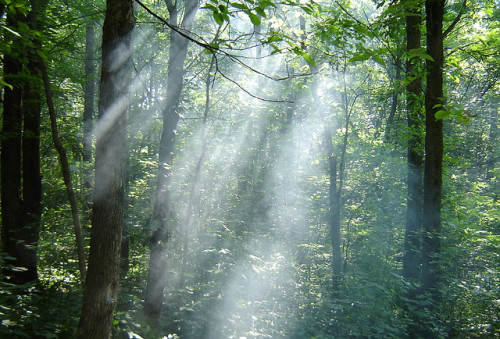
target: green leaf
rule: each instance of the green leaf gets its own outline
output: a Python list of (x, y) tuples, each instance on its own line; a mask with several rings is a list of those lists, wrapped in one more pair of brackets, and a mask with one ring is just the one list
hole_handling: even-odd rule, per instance
[(435, 113), (435, 118), (438, 119), (442, 119), (440, 120), (448, 118), (450, 114), (450, 112), (444, 110), (440, 110)]
[(369, 53), (363, 53), (356, 55), (348, 60), (352, 62), (359, 61), (364, 61), (369, 59), (372, 55)]
[(265, 9), (263, 9), (260, 7), (255, 7), (254, 9), (260, 16), (265, 17), (267, 16), (264, 10)]
[(267, 40), (266, 43), (277, 42), (277, 41), (281, 41), (283, 40), (280, 36), (274, 35), (270, 36)]
[(232, 7), (244, 10), (248, 10), (249, 9), (247, 5), (245, 4), (234, 2), (232, 2), (230, 3)]
[(213, 14), (213, 16), (217, 24), (222, 25), (224, 21), (224, 20), (221, 13), (214, 11)]
[(306, 62), (311, 66), (316, 67), (316, 65), (315, 61), (311, 58), (309, 54), (303, 51), (301, 52), (303, 53), (300, 53)]
[(251, 21), (255, 26), (259, 26), (261, 24), (261, 20), (259, 16), (256, 14), (249, 11), (247, 13)]
[(382, 66), (385, 66), (385, 62), (380, 56), (376, 55), (372, 55), (372, 57), (371, 58), (376, 62)]
[(209, 9), (214, 12), (218, 12), (218, 11), (217, 7), (211, 4), (207, 3), (208, 4), (204, 4), (206, 5), (201, 8), (204, 9)]
[(277, 45), (271, 43), (270, 46), (274, 47), (273, 48), (273, 52), (272, 50), (271, 55), (275, 54), (276, 53), (280, 53), (282, 50), (276, 46)]
[(228, 13), (228, 10), (226, 6), (222, 4), (218, 4), (220, 5), (218, 7), (221, 13), (226, 14)]

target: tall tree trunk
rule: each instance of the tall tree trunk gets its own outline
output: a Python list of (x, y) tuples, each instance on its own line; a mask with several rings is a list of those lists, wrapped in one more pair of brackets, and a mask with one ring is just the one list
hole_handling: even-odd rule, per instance
[(443, 49), (443, 34), (442, 30), (444, 10), (444, 0), (429, 0), (425, 1), (426, 15), (427, 41), (427, 53), (433, 60), (427, 60), (427, 85), (425, 95), (426, 126), (425, 149), (424, 190), (423, 212), (422, 263), (422, 280), (424, 292), (431, 292), (434, 302), (436, 299), (437, 287), (439, 276), (440, 237), (441, 229), (441, 203), (442, 181), (443, 137), (443, 120), (435, 118), (435, 114), (443, 108), (443, 64), (444, 60)]
[(337, 159), (332, 142), (332, 136), (330, 130), (327, 130), (325, 134), (326, 136), (326, 142), (328, 161), (329, 184), (328, 197), (329, 206), (328, 211), (327, 222), (329, 230), (332, 250), (332, 259), (331, 263), (332, 271), (332, 290), (333, 294), (338, 293), (340, 280), (341, 268), (341, 244), (340, 221), (340, 202), (339, 191), (337, 187)]
[[(422, 81), (419, 73), (420, 60), (418, 57), (408, 58), (406, 64), (406, 77), (411, 79), (406, 88), (407, 104), (407, 121), (409, 138), (407, 152), (407, 202), (405, 235), (403, 265), (403, 276), (406, 280), (416, 282), (420, 279), (420, 244), (422, 224), (422, 204), (423, 184), (422, 180), (423, 172), (423, 156), (422, 151), (423, 147), (423, 118), (421, 113), (423, 108), (422, 95)], [(420, 30), (421, 17), (417, 15), (421, 13), (421, 8), (408, 8), (409, 14), (406, 18), (406, 28), (407, 52), (420, 48), (421, 44), (421, 28)]]
[(84, 286), (86, 271), (85, 256), (82, 232), (76, 196), (75, 195), (71, 178), (69, 164), (66, 151), (60, 139), (57, 126), (56, 113), (49, 81), (47, 69), (44, 62), (41, 58), (39, 62), (42, 74), (48, 111), (49, 112), (52, 138), (56, 149), (58, 153), (61, 166), (61, 171), (63, 175), (63, 180), (65, 184), (72, 214), (78, 259), (78, 263), (82, 285)]
[[(41, 215), (41, 198), (42, 192), (41, 185), (39, 145), (40, 141), (40, 84), (37, 80), (37, 60), (35, 52), (20, 39), (13, 41), (11, 52), (4, 55), (3, 60), (4, 81), (13, 87), (4, 86), (3, 119), (1, 147), (2, 146), (1, 160), (2, 240), (3, 251), (9, 256), (4, 267), (4, 273), (10, 283), (23, 284), (38, 279), (36, 257)], [(30, 29), (36, 30), (36, 12), (33, 5), (27, 17), (19, 13), (8, 12), (6, 21), (8, 26), (17, 32), (19, 24), (27, 24)], [(29, 80), (22, 76), (24, 67), (34, 78)], [(28, 61), (24, 66), (21, 62), (26, 56)]]
[(207, 77), (205, 83), (206, 86), (205, 91), (205, 106), (202, 119), (201, 134), (201, 151), (197, 163), (192, 181), (191, 186), (186, 213), (184, 220), (184, 241), (182, 263), (179, 281), (179, 286), (182, 288), (185, 282), (185, 274), (187, 267), (187, 259), (189, 252), (189, 248), (191, 224), (191, 220), (196, 190), (198, 183), (202, 165), (205, 157), (207, 146), (206, 126), (209, 110), (210, 112), (210, 89), (213, 77), (212, 73), (215, 62), (215, 56), (212, 57), (207, 73)]
[(92, 163), (93, 137), (92, 133), (94, 116), (95, 86), (95, 70), (94, 55), (95, 45), (94, 20), (88, 20), (86, 24), (86, 42), (85, 65), (85, 77), (84, 100), (83, 123), (83, 152), (82, 157), (84, 169), (84, 188), (86, 192), (85, 197), (85, 210), (89, 211), (91, 208), (92, 197), (91, 193), (92, 187)]
[(129, 89), (130, 85), (132, 45), (131, 34), (134, 25), (133, 18), (133, 0), (107, 0), (107, 6), (103, 29), (102, 46), (102, 64), (100, 86), (98, 127), (96, 135), (95, 186), (93, 198), (92, 221), (89, 262), (81, 316), (76, 334), (77, 338), (109, 338), (118, 290), (120, 251), (124, 205), (124, 193), (126, 174), (127, 144), (127, 119), (130, 103)]
[[(179, 118), (179, 106), (184, 77), (183, 68), (187, 53), (188, 40), (171, 30), (169, 54), (169, 68), (167, 80), (167, 94), (163, 116), (163, 125), (160, 143), (159, 158), (160, 167), (158, 173), (157, 189), (150, 228), (154, 230), (150, 240), (150, 258), (148, 270), (144, 312), (146, 316), (154, 326), (158, 323), (163, 303), (166, 281), (165, 277), (167, 260), (166, 251), (170, 233), (170, 228), (168, 221), (170, 210), (170, 193), (168, 187), (170, 181), (171, 169), (174, 153), (176, 128)], [(185, 29), (190, 29), (196, 13), (198, 4), (197, 0), (189, 0), (186, 5), (184, 18), (181, 25)], [(178, 10), (171, 1), (167, 1), (171, 24), (177, 25)]]
[(386, 127), (384, 135), (384, 140), (389, 141), (393, 139), (392, 132), (394, 125), (394, 120), (397, 112), (398, 102), (398, 98), (400, 90), (399, 87), (399, 82), (401, 79), (401, 61), (399, 56), (397, 56), (394, 62), (395, 72), (395, 76), (393, 80), (393, 91), (391, 101), (391, 108), (387, 120)]
[[(346, 73), (345, 68), (342, 75), (343, 79), (343, 90), (341, 94), (342, 100), (342, 110), (344, 114), (345, 122), (345, 130), (340, 148), (340, 154), (338, 163), (334, 148), (332, 144), (332, 137), (329, 130), (326, 131), (326, 137), (329, 172), (329, 209), (327, 221), (329, 227), (332, 250), (332, 295), (338, 294), (340, 286), (342, 262), (341, 251), (341, 232), (340, 228), (341, 224), (342, 192), (345, 173), (345, 161), (349, 135), (349, 129), (351, 114), (351, 109), (349, 105), (347, 90)], [(355, 100), (350, 104), (354, 105)]]

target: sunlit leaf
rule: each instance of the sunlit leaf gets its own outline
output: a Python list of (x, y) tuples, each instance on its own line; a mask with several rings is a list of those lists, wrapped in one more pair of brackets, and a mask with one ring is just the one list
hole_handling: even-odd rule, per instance
[(216, 11), (213, 12), (213, 17), (218, 24), (221, 25), (223, 24), (224, 20), (221, 13), (220, 13)]
[(244, 10), (248, 10), (248, 6), (246, 4), (234, 2), (232, 2), (230, 3), (232, 7)]
[(440, 110), (435, 113), (435, 118), (438, 119), (445, 119), (449, 117), (450, 113), (449, 111), (441, 110)]
[(382, 66), (385, 66), (386, 64), (385, 62), (380, 56), (376, 55), (372, 55), (372, 57), (371, 58), (376, 62)]
[(254, 13), (249, 11), (247, 13), (251, 21), (255, 26), (259, 26), (261, 24), (261, 20), (259, 16), (258, 15)]
[(368, 60), (371, 56), (371, 54), (367, 53), (361, 53), (363, 54), (359, 54), (349, 59), (349, 61), (353, 62), (358, 61), (363, 61)]

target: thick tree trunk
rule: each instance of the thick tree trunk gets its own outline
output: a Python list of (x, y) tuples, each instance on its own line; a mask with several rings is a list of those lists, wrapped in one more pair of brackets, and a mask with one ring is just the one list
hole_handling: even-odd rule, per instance
[(131, 32), (133, 28), (133, 0), (107, 0), (107, 5), (102, 37), (102, 65), (100, 87), (99, 116), (96, 140), (95, 186), (93, 198), (92, 223), (89, 262), (81, 316), (76, 334), (77, 338), (109, 338), (118, 289), (119, 267), (124, 204), (124, 193), (126, 174), (127, 144), (127, 119), (130, 103), (129, 91), (130, 81), (132, 44), (131, 43)]
[[(2, 146), (1, 160), (2, 240), (3, 251), (8, 255), (3, 271), (9, 282), (20, 285), (38, 279), (36, 257), (41, 213), (41, 185), (39, 148), (40, 138), (40, 109), (39, 82), (35, 79), (30, 81), (21, 75), (23, 68), (21, 61), (26, 56), (29, 62), (24, 66), (36, 79), (37, 65), (34, 51), (26, 47), (21, 40), (13, 41), (11, 53), (5, 54), (3, 58), (4, 81), (13, 87), (4, 86), (3, 119), (1, 147)], [(7, 14), (7, 25), (17, 32), (19, 23), (28, 24), (31, 29), (36, 29), (36, 17), (33, 9), (28, 16)]]
[[(160, 315), (164, 297), (166, 267), (167, 262), (166, 253), (170, 232), (168, 221), (170, 209), (170, 195), (168, 186), (170, 181), (171, 169), (174, 153), (176, 128), (179, 118), (179, 107), (184, 75), (183, 68), (187, 53), (188, 41), (177, 33), (172, 30), (170, 39), (169, 60), (169, 69), (167, 81), (167, 94), (163, 116), (163, 128), (160, 142), (159, 161), (160, 165), (158, 173), (157, 189), (150, 227), (154, 230), (150, 241), (150, 257), (147, 280), (144, 313), (153, 325), (157, 325)], [(197, 9), (197, 1), (191, 0), (186, 5), (185, 15), (182, 24), (183, 28), (190, 29)], [(174, 4), (168, 1), (167, 6), (169, 11), (171, 23), (176, 26), (178, 11)]]
[(427, 86), (425, 94), (426, 125), (425, 150), (424, 195), (423, 208), (423, 225), (422, 252), (423, 256), (422, 265), (422, 280), (424, 292), (431, 292), (435, 300), (439, 278), (440, 235), (441, 231), (441, 202), (442, 180), (443, 138), (443, 121), (435, 118), (435, 113), (443, 108), (443, 64), (444, 60), (443, 49), (443, 34), (442, 30), (444, 10), (444, 0), (427, 0), (425, 4), (426, 10), (427, 45), (427, 54), (432, 57), (433, 61), (427, 61)]
[[(420, 250), (421, 231), (422, 227), (423, 161), (422, 148), (423, 150), (423, 122), (422, 111), (423, 105), (422, 94), (422, 84), (419, 67), (419, 58), (415, 57), (407, 60), (406, 65), (406, 78), (415, 77), (409, 83), (406, 88), (407, 102), (407, 116), (408, 132), (409, 136), (407, 154), (407, 208), (403, 263), (403, 276), (406, 280), (416, 282), (420, 279), (420, 265), (421, 261)], [(408, 9), (411, 14), (406, 17), (406, 25), (407, 52), (420, 48), (421, 31), (420, 27), (421, 17), (417, 15), (422, 11), (418, 8)]]

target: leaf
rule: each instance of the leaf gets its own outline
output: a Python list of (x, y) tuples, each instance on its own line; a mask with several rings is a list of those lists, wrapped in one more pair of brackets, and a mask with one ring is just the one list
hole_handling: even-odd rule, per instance
[(450, 113), (450, 112), (444, 110), (440, 110), (435, 113), (435, 118), (438, 119), (445, 119), (449, 117)]
[(21, 35), (15, 31), (6, 26), (2, 25), (0, 25), (0, 27), (6, 30), (12, 34), (18, 37), (21, 37)]
[(300, 53), (306, 62), (311, 66), (316, 67), (316, 65), (315, 61), (311, 58), (309, 54), (303, 51), (301, 52), (303, 53)]
[(213, 16), (217, 24), (222, 25), (224, 21), (224, 20), (221, 13), (220, 13), (216, 11), (214, 11), (213, 14)]
[(349, 61), (353, 62), (358, 61), (364, 61), (369, 59), (372, 55), (369, 53), (361, 53), (349, 59)]
[(225, 14), (229, 13), (227, 7), (225, 5), (221, 4), (220, 3), (218, 7), (221, 13)]
[(371, 58), (376, 62), (382, 66), (385, 66), (386, 65), (385, 62), (380, 56), (376, 55), (372, 55), (372, 57)]
[(275, 35), (274, 35), (271, 36), (264, 42), (268, 43), (280, 41), (284, 40), (279, 36)]
[(261, 20), (258, 15), (252, 12), (248, 11), (247, 13), (251, 21), (255, 26), (259, 26), (261, 24)]
[(245, 4), (234, 2), (232, 2), (230, 3), (232, 7), (244, 10), (248, 10), (249, 9), (247, 5)]
[(277, 45), (271, 43), (271, 44), (269, 45), (273, 47), (273, 51), (271, 51), (271, 55), (275, 54), (276, 53), (280, 53), (282, 50), (276, 46)]
[(260, 16), (265, 17), (267, 16), (264, 10), (265, 9), (263, 9), (260, 7), (255, 7), (254, 9)]

